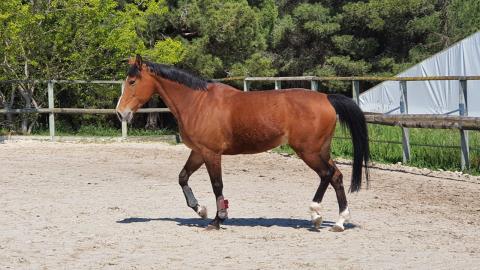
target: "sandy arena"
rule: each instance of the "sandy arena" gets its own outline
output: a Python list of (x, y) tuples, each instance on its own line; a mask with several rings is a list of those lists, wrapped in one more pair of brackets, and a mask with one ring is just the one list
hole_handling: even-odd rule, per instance
[[(287, 157), (272, 153), (223, 157), (224, 196), (230, 200), (229, 218), (220, 231), (205, 231), (208, 221), (202, 220), (188, 207), (177, 181), (178, 174), (190, 153), (185, 146), (156, 143), (119, 143), (97, 144), (33, 142), (7, 142), (0, 145), (0, 269), (475, 269), (480, 269), (480, 184), (470, 181), (457, 180), (372, 169), (370, 189), (347, 195), (352, 216), (351, 222), (344, 233), (329, 232), (329, 227), (338, 219), (338, 208), (334, 191), (330, 186), (323, 201), (324, 224), (319, 231), (313, 230), (309, 220), (308, 207), (319, 182), (315, 173), (295, 157)], [(208, 206), (209, 218), (214, 215), (215, 201), (206, 170), (202, 168), (191, 177), (190, 184), (200, 203)], [(351, 169), (350, 165), (339, 165), (344, 174), (348, 187)]]

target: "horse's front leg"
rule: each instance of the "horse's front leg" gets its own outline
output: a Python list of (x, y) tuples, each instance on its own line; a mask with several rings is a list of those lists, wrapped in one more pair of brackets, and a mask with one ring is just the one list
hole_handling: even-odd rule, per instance
[(207, 210), (205, 206), (201, 206), (198, 202), (194, 195), (192, 189), (188, 185), (188, 181), (190, 176), (203, 165), (204, 161), (202, 156), (198, 153), (192, 151), (184, 167), (179, 175), (179, 183), (185, 196), (186, 201), (188, 206), (192, 208), (200, 217), (204, 219), (207, 218)]
[(216, 200), (217, 208), (217, 212), (215, 217), (213, 221), (208, 225), (207, 229), (219, 229), (221, 225), (228, 216), (227, 210), (228, 206), (228, 201), (224, 199), (223, 194), (223, 186), (221, 168), (221, 155), (211, 153), (207, 153), (203, 155), (203, 156), (207, 170), (209, 174), (213, 190)]

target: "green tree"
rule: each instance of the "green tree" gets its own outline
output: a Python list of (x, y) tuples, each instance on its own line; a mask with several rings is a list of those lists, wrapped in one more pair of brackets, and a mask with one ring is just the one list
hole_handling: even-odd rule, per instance
[[(180, 66), (191, 70), (195, 70), (205, 77), (222, 77), (234, 74), (232, 69), (235, 64), (235, 72), (240, 70), (237, 66), (246, 62), (253, 54), (266, 52), (267, 42), (277, 14), (277, 9), (272, 0), (260, 1), (251, 7), (246, 0), (240, 1), (219, 1), (193, 0), (195, 1), (171, 1), (172, 5), (176, 7), (172, 13), (170, 21), (173, 32), (183, 39), (186, 48), (186, 55)], [(264, 54), (264, 58), (269, 57)]]
[[(46, 37), (42, 35), (42, 23), (45, 19), (45, 14), (36, 11), (35, 5), (25, 4), (17, 0), (7, 0), (0, 3), (0, 56), (2, 60), (0, 67), (3, 73), (1, 76), (6, 79), (28, 80), (35, 78), (39, 75), (39, 68), (43, 62), (45, 49), (49, 48), (45, 45), (46, 41)], [(38, 95), (36, 84), (29, 82), (20, 83), (11, 88), (9, 103), (3, 102), (6, 107), (13, 107), (16, 93), (19, 93), (25, 108), (38, 107), (43, 103), (33, 95)], [(21, 128), (22, 132), (30, 132), (33, 126), (34, 121), (31, 117), (24, 115), (21, 120)], [(1, 92), (2, 100), (6, 100), (6, 96), (9, 92)], [(12, 116), (7, 117), (11, 120)]]
[[(125, 59), (137, 52), (148, 55), (155, 61), (173, 64), (178, 62), (184, 57), (184, 48), (180, 41), (161, 36), (161, 27), (156, 22), (165, 17), (168, 10), (163, 0), (135, 1), (121, 5), (113, 0), (41, 0), (25, 3), (19, 0), (7, 0), (0, 3), (0, 38), (1, 46), (0, 55), (3, 60), (0, 66), (4, 78), (17, 79), (108, 79), (124, 78), (125, 74)], [(86, 93), (77, 87), (77, 91), (70, 91), (59, 103), (72, 107), (95, 106), (111, 106), (118, 95), (118, 89), (108, 88)], [(38, 94), (36, 83), (22, 83), (14, 90), (19, 92), (23, 98), (25, 108), (46, 106), (45, 87), (37, 87), (41, 90)], [(30, 132), (35, 119), (31, 121), (23, 120), (22, 132)], [(105, 98), (91, 98), (105, 96), (109, 104), (101, 103)], [(76, 87), (71, 85), (72, 90)]]
[(294, 6), (291, 2), (284, 5), (292, 8), (292, 13), (285, 13), (278, 21), (273, 30), (272, 46), (276, 56), (276, 64), (279, 68), (280, 73), (284, 75), (291, 74), (311, 74), (317, 66), (323, 64), (327, 56), (332, 54), (330, 38), (341, 28), (334, 11), (329, 7), (320, 3), (309, 3), (305, 2)]

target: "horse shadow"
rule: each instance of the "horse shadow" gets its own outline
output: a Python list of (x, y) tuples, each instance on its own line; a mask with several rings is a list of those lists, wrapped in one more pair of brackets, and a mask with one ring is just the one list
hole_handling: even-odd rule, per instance
[[(239, 227), (279, 227), (297, 229), (307, 229), (313, 231), (317, 231), (313, 226), (310, 220), (289, 218), (229, 218), (222, 224), (226, 226)], [(124, 224), (149, 222), (153, 221), (166, 222), (175, 222), (179, 226), (206, 228), (210, 221), (198, 218), (172, 218), (168, 217), (162, 218), (153, 218), (133, 217), (132, 217), (117, 221), (117, 223)], [(336, 223), (331, 221), (323, 221), (321, 225), (320, 229), (330, 228)], [(346, 223), (344, 226), (346, 230), (355, 228), (357, 225), (350, 223)]]

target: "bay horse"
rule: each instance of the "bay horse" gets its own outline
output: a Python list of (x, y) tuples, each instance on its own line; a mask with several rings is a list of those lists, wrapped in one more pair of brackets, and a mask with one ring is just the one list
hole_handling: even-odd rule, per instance
[(207, 208), (199, 204), (188, 184), (189, 177), (205, 163), (216, 199), (217, 210), (215, 218), (209, 223), (207, 229), (218, 229), (227, 217), (228, 200), (224, 199), (221, 166), (221, 155), (250, 154), (263, 152), (283, 144), (288, 143), (302, 160), (320, 176), (320, 183), (309, 208), (313, 225), (318, 229), (323, 221), (320, 212), (320, 203), (329, 184), (333, 185), (338, 201), (340, 217), (331, 230), (336, 231), (344, 231), (344, 224), (350, 216), (341, 173), (331, 158), (331, 143), (337, 120), (337, 113), (341, 123), (349, 129), (352, 138), (354, 154), (350, 192), (356, 192), (361, 188), (362, 178), (362, 167), (365, 166), (365, 176), (368, 184), (368, 167), (369, 151), (367, 126), (363, 112), (351, 99), (341, 95), (329, 95), (305, 89), (292, 89), (244, 92), (225, 84), (207, 81), (174, 67), (141, 60), (141, 55), (129, 59), (129, 70), (116, 109), (119, 120), (131, 121), (134, 113), (157, 92), (178, 122), (179, 131), (184, 144), (192, 150), (189, 157), (179, 175), (179, 183), (183, 191), (188, 206), (203, 218), (207, 217)]

